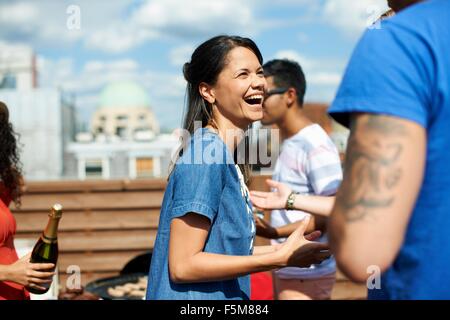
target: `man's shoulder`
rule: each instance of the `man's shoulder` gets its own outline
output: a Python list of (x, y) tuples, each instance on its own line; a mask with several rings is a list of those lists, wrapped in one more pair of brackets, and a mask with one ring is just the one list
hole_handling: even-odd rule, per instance
[[(393, 25), (404, 26), (410, 29), (424, 29), (424, 31), (433, 31), (429, 28), (424, 28), (432, 24), (450, 23), (448, 20), (436, 19), (440, 16), (444, 15), (449, 16), (450, 4), (449, 0), (426, 0), (428, 1), (423, 1), (409, 7), (403, 10), (398, 13), (393, 17), (387, 20), (387, 25)], [(414, 23), (410, 23), (413, 19)]]
[(370, 41), (375, 41), (378, 39), (384, 43), (388, 41), (398, 42), (407, 41), (410, 45), (411, 39), (419, 43), (427, 43), (427, 45), (432, 45), (433, 35), (438, 37), (442, 36), (441, 31), (450, 29), (450, 1), (446, 0), (427, 0), (411, 6), (401, 11), (394, 16), (382, 22), (380, 26), (368, 29), (365, 33), (365, 38), (370, 38)]
[(304, 152), (309, 152), (312, 150), (325, 145), (328, 146), (333, 145), (331, 139), (326, 132), (320, 125), (315, 123), (306, 127), (302, 130), (295, 137), (294, 143), (296, 142), (306, 147)]
[[(435, 72), (437, 59), (448, 52), (448, 41), (445, 35), (450, 29), (450, 0), (429, 0), (411, 6), (403, 10), (396, 15), (382, 22), (379, 27), (369, 28), (364, 34), (355, 49), (335, 98), (328, 111), (334, 119), (348, 128), (350, 120), (349, 113), (366, 112), (396, 116), (416, 122), (425, 127), (427, 123), (429, 108), (433, 99), (433, 92), (436, 79), (439, 75)], [(445, 47), (445, 51), (438, 49)]]

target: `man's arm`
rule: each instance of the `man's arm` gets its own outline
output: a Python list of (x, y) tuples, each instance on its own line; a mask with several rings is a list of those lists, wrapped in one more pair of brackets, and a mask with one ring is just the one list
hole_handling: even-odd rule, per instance
[[(268, 186), (277, 190), (274, 192), (250, 191), (250, 195), (253, 205), (261, 209), (285, 209), (287, 200), (292, 191), (292, 190), (287, 184), (269, 179), (266, 182)], [(297, 210), (301, 210), (319, 216), (329, 216), (335, 200), (335, 196), (320, 196), (296, 194), (293, 207)]]
[(367, 114), (358, 114), (353, 116), (344, 172), (344, 178), (336, 197), (336, 201), (331, 214), (328, 228), (331, 247), (339, 267), (346, 276), (353, 280), (363, 282), (368, 278), (367, 268), (372, 265), (378, 266), (383, 272), (392, 264), (403, 242), (407, 226), (422, 182), (426, 155), (426, 132), (424, 128), (413, 122), (390, 116)]

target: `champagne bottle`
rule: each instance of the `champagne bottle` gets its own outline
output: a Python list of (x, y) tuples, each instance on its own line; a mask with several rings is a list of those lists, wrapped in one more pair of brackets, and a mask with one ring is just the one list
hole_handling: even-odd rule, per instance
[[(35, 245), (32, 252), (30, 262), (33, 263), (52, 263), (56, 266), (57, 261), (58, 257), (58, 251), (57, 232), (59, 221), (62, 215), (62, 206), (59, 204), (55, 204), (52, 208), (49, 214), (49, 219), (46, 227), (44, 231)], [(28, 288), (28, 291), (35, 294), (44, 294), (49, 290), (50, 284), (43, 284), (39, 285), (46, 288), (45, 290), (41, 290), (34, 288)]]

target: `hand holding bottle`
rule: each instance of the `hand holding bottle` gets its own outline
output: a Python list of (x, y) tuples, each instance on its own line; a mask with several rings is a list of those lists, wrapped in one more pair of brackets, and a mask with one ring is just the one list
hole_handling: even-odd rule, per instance
[(40, 290), (46, 289), (42, 285), (48, 284), (52, 282), (52, 276), (56, 273), (47, 271), (54, 269), (55, 265), (52, 263), (30, 263), (31, 252), (14, 263), (8, 266), (6, 272), (8, 280), (22, 285), (28, 288), (32, 288)]

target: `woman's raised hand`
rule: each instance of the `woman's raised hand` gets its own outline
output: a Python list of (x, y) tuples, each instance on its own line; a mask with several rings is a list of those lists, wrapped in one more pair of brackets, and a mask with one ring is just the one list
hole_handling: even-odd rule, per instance
[[(302, 221), (302, 223), (276, 251), (282, 255), (282, 266), (308, 267), (314, 264), (318, 264), (327, 259), (331, 256), (328, 244), (310, 241), (305, 238), (304, 233), (309, 223), (310, 218), (308, 217)], [(314, 239), (318, 234), (313, 233), (308, 236), (309, 239)]]

